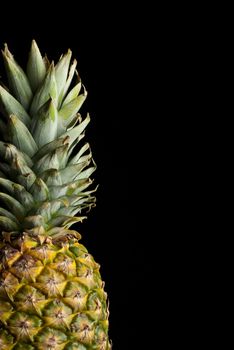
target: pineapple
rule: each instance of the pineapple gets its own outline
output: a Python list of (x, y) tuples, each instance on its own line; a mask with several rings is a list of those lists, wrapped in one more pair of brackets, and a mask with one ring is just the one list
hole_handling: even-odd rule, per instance
[(86, 127), (91, 119), (88, 114), (83, 120), (78, 112), (86, 98), (87, 92), (81, 82), (76, 70), (77, 60), (71, 61), (71, 50), (62, 56), (56, 65), (43, 58), (35, 41), (33, 40), (25, 72), (17, 63), (5, 44), (3, 58), (10, 88), (0, 85), (0, 132), (0, 278), (0, 350), (110, 350), (111, 346), (108, 337), (108, 313), (107, 298), (99, 271), (99, 266), (83, 245), (79, 243), (81, 236), (77, 231), (70, 229), (71, 225), (84, 219), (83, 213), (95, 206), (94, 189), (87, 188), (93, 183), (90, 177), (96, 167), (92, 157), (89, 144), (82, 141)]

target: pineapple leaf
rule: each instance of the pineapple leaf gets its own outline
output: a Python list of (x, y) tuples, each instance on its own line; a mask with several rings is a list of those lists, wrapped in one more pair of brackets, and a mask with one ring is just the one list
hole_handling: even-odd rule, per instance
[(73, 79), (74, 75), (76, 71), (77, 62), (74, 58), (72, 65), (70, 67), (68, 77), (63, 90), (63, 97), (66, 96), (68, 90)]
[[(89, 143), (86, 143), (74, 157), (69, 161), (69, 165), (73, 164), (77, 164), (83, 161), (90, 159), (92, 156)], [(88, 149), (90, 151), (88, 155), (84, 157), (86, 157), (87, 158), (81, 157)]]
[(58, 116), (57, 109), (55, 105), (53, 100), (50, 98), (40, 109), (38, 112), (37, 117), (33, 131), (33, 135), (34, 139), (37, 144), (39, 149), (45, 145), (45, 144), (49, 143), (55, 139), (57, 135), (57, 128)]
[(3, 230), (8, 231), (17, 231), (19, 229), (19, 225), (14, 221), (9, 218), (4, 216), (0, 216), (0, 226)]
[[(71, 236), (75, 237), (78, 241), (79, 240), (81, 239), (81, 235), (77, 231), (71, 230), (66, 229), (62, 227), (54, 227), (50, 229), (47, 232), (50, 237), (52, 237), (53, 241), (54, 242), (55, 242), (60, 239), (64, 240), (64, 237)], [(88, 217), (83, 217), (85, 216), (79, 218), (81, 219), (80, 221), (85, 219)], [(86, 350), (81, 348), (80, 350)]]
[(9, 93), (1, 86), (0, 87), (0, 102), (1, 110), (5, 117), (8, 119), (11, 114), (13, 114), (17, 116), (27, 127), (30, 127), (31, 121), (30, 117), (26, 111), (25, 110), (21, 103), (20, 103)]
[(90, 161), (88, 161), (81, 163), (72, 165), (60, 170), (52, 169), (47, 170), (40, 174), (40, 177), (46, 182), (47, 186), (57, 186), (61, 185), (66, 184), (75, 179), (78, 174), (86, 167), (89, 165)]
[(18, 201), (14, 198), (7, 194), (2, 192), (0, 192), (0, 199), (11, 211), (17, 218), (18, 219), (22, 219), (25, 215), (25, 209), (23, 205)]
[(58, 148), (66, 144), (69, 144), (71, 148), (72, 146), (77, 141), (75, 140), (79, 141), (83, 138), (83, 134), (81, 138), (82, 133), (90, 121), (90, 117), (88, 113), (87, 116), (79, 125), (68, 131), (64, 134), (60, 136), (60, 138), (50, 142), (50, 143), (46, 144), (40, 149), (38, 151), (33, 157), (33, 162), (35, 163), (44, 156)]
[(40, 149), (38, 151), (33, 157), (33, 162), (35, 163), (43, 157), (49, 153), (53, 152), (55, 149), (60, 147), (68, 143), (69, 139), (68, 135), (63, 138), (60, 138), (50, 142), (51, 143), (46, 144)]
[(67, 184), (58, 186), (49, 186), (50, 196), (51, 199), (54, 199), (59, 198), (65, 196), (70, 196), (74, 193), (80, 192), (89, 186), (92, 182), (92, 180), (90, 179), (82, 179), (84, 180), (80, 180), (73, 182), (71, 182)]
[(78, 82), (72, 89), (68, 94), (64, 100), (63, 102), (63, 106), (64, 106), (69, 103), (78, 96), (82, 86), (81, 82)]
[(31, 172), (32, 173), (27, 173), (16, 176), (18, 177), (16, 178), (19, 183), (24, 187), (25, 187), (26, 190), (29, 190), (33, 184), (36, 178), (35, 174)]
[(0, 216), (4, 216), (10, 219), (16, 223), (17, 224), (19, 224), (19, 222), (15, 216), (9, 211), (5, 209), (0, 207)]
[[(96, 169), (96, 165), (92, 167), (90, 167), (76, 175), (75, 180), (79, 180), (89, 178), (91, 175)], [(82, 164), (81, 162), (80, 164)]]
[(46, 224), (51, 218), (52, 213), (51, 210), (51, 206), (50, 202), (45, 201), (47, 202), (42, 203), (40, 207), (37, 209), (35, 214), (37, 215), (41, 215), (43, 218)]
[(87, 92), (88, 91), (84, 90), (84, 93), (78, 96), (66, 104), (62, 106), (62, 107), (59, 111), (59, 119), (58, 132), (58, 136), (60, 136), (67, 128), (71, 123), (81, 107), (85, 100), (87, 96)]
[(53, 62), (47, 72), (46, 76), (41, 86), (37, 91), (32, 101), (31, 107), (30, 108), (30, 112), (33, 118), (37, 118), (37, 113), (42, 106), (51, 98), (55, 101), (57, 101), (57, 89), (55, 77), (55, 72), (54, 65)]
[(36, 227), (40, 227), (41, 225), (43, 228), (44, 224), (45, 226), (44, 219), (42, 216), (38, 215), (31, 215), (33, 216), (28, 216), (24, 218), (23, 224), (24, 228), (28, 228), (28, 229)]
[(73, 164), (59, 171), (60, 176), (63, 184), (65, 184), (71, 181), (71, 180), (75, 180), (78, 179), (78, 176), (82, 171), (85, 168), (90, 164), (90, 161), (88, 161), (78, 164)]
[(34, 205), (34, 200), (31, 194), (28, 192), (26, 190), (23, 185), (18, 184), (7, 179), (4, 179), (0, 178), (0, 186), (2, 186), (10, 195), (18, 200), (21, 204), (25, 206), (26, 209), (28, 209)]
[(33, 169), (35, 173), (40, 174), (45, 171), (49, 169), (63, 169), (65, 166), (67, 162), (68, 145), (66, 144), (62, 146), (57, 148), (56, 149), (56, 150), (48, 154), (43, 157), (34, 165)]
[(59, 170), (54, 169), (50, 169), (48, 170), (43, 172), (40, 176), (47, 185), (48, 186), (57, 186), (62, 185), (62, 181)]
[(37, 178), (31, 187), (29, 191), (31, 191), (30, 192), (34, 198), (36, 202), (40, 202), (45, 201), (49, 198), (49, 191), (47, 186), (44, 181), (40, 178)]
[(13, 170), (12, 169), (8, 164), (1, 162), (0, 163), (0, 167), (1, 173), (3, 173), (5, 178), (11, 177), (11, 175), (15, 175), (15, 171)]
[(24, 187), (19, 184), (13, 184), (14, 193), (14, 197), (28, 210), (34, 206), (34, 201), (33, 197)]
[(52, 229), (54, 227), (61, 226), (65, 228), (65, 229), (70, 227), (73, 224), (78, 222), (82, 222), (85, 217), (81, 217), (67, 216), (63, 215), (65, 216), (58, 216), (54, 218), (48, 222), (48, 229)]
[(32, 40), (31, 48), (27, 65), (27, 75), (33, 92), (35, 92), (39, 86), (40, 86), (44, 79), (46, 74), (46, 66), (35, 40)]
[(13, 193), (14, 195), (14, 191), (13, 186), (15, 184), (17, 183), (15, 183), (10, 180), (2, 178), (0, 178), (0, 186), (2, 186), (8, 193), (12, 195)]
[(9, 163), (12, 164), (14, 163), (16, 159), (20, 160), (22, 164), (26, 164), (27, 166), (31, 167), (33, 163), (32, 162), (29, 156), (24, 153), (19, 151), (15, 146), (9, 143), (4, 143), (0, 141), (0, 156), (4, 159)]
[(22, 69), (16, 62), (13, 57), (13, 56), (8, 49), (7, 45), (5, 43), (5, 48), (2, 52), (6, 69), (8, 79), (10, 87), (13, 92), (14, 95), (17, 99), (23, 106), (26, 110), (28, 109), (31, 102), (32, 97), (32, 93), (29, 82), (26, 75)]
[(9, 118), (8, 127), (9, 136), (13, 144), (23, 152), (24, 152), (30, 157), (31, 157), (35, 154), (38, 149), (38, 148), (29, 130), (28, 129), (15, 115), (11, 115)]
[(56, 63), (55, 70), (55, 77), (57, 85), (58, 95), (58, 97), (59, 105), (61, 101), (63, 96), (63, 92), (66, 82), (68, 74), (70, 63), (71, 58), (72, 54), (71, 50), (69, 49), (67, 53), (63, 56), (62, 56), (57, 64)]
[(61, 137), (64, 137), (69, 136), (69, 143), (72, 144), (75, 140), (79, 139), (78, 138), (85, 129), (88, 124), (89, 124), (90, 120), (90, 116), (88, 113), (86, 117), (79, 125), (76, 126), (72, 129), (63, 134)]
[(56, 215), (56, 214), (60, 208), (68, 205), (67, 201), (56, 199), (57, 200), (48, 201), (44, 202), (36, 211), (36, 215), (40, 215), (43, 216), (46, 222), (51, 219), (52, 216)]

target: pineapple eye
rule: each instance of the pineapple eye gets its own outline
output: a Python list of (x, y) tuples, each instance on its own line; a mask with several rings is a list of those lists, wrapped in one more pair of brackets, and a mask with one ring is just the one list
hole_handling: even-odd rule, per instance
[(29, 326), (27, 321), (23, 321), (19, 323), (19, 327), (21, 327), (25, 329), (29, 328), (27, 327)]
[(64, 314), (60, 311), (54, 315), (56, 316), (54, 317), (61, 319), (62, 319), (66, 316), (64, 315), (62, 315)]

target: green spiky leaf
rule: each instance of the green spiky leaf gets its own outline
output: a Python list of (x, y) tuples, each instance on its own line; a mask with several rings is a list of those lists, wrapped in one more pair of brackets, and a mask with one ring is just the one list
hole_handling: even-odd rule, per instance
[(19, 222), (15, 215), (14, 215), (9, 211), (5, 209), (0, 207), (0, 216), (3, 216), (10, 219), (18, 225), (19, 225)]
[(3, 230), (8, 231), (15, 231), (19, 229), (19, 225), (15, 222), (9, 218), (8, 218), (4, 216), (0, 216), (0, 226)]
[(84, 102), (87, 96), (87, 92), (85, 89), (84, 93), (78, 96), (66, 104), (62, 106), (62, 107), (59, 112), (59, 121), (58, 136), (60, 136), (67, 128), (73, 120), (76, 115)]
[(0, 178), (0, 186), (4, 188), (8, 193), (12, 195), (14, 192), (13, 188), (13, 184), (15, 184), (14, 182), (8, 179), (2, 178)]
[(33, 196), (36, 202), (37, 201), (44, 201), (48, 199), (49, 197), (49, 191), (47, 186), (45, 183), (41, 178), (37, 178), (33, 184), (30, 189), (30, 192)]
[(70, 86), (73, 79), (74, 75), (76, 71), (77, 62), (75, 59), (70, 67), (68, 77), (63, 90), (63, 96), (66, 96), (68, 90)]
[(9, 143), (3, 142), (0, 141), (0, 156), (10, 164), (13, 164), (17, 160), (19, 160), (22, 164), (26, 164), (27, 166), (31, 167), (33, 163), (32, 162), (29, 156), (22, 152), (13, 145)]
[[(87, 160), (91, 159), (92, 155), (90, 148), (90, 146), (87, 142), (74, 157), (69, 161), (69, 165), (73, 164), (77, 164)], [(89, 154), (85, 156), (83, 156), (85, 152), (87, 152), (89, 149)]]
[(58, 186), (63, 184), (62, 181), (62, 177), (61, 179), (60, 172), (58, 170), (54, 169), (50, 169), (46, 171), (45, 171), (40, 175), (43, 180), (47, 185), (48, 186)]
[(52, 141), (54, 141), (57, 135), (57, 131), (58, 117), (57, 109), (53, 100), (51, 98), (39, 109), (34, 128), (33, 135), (35, 141), (39, 149)]
[(72, 55), (71, 50), (68, 50), (68, 51), (65, 55), (61, 57), (58, 63), (56, 64), (55, 69), (55, 77), (57, 85), (58, 97), (59, 103), (59, 105), (61, 101), (63, 96), (63, 92), (66, 82), (68, 74), (70, 64), (71, 56)]
[(1, 86), (0, 87), (0, 102), (1, 110), (5, 117), (8, 119), (11, 114), (13, 114), (17, 116), (27, 127), (30, 127), (31, 121), (30, 117), (26, 111), (23, 107), (21, 103), (20, 103), (8, 92)]
[(13, 56), (8, 49), (7, 45), (5, 45), (5, 48), (3, 52), (2, 50), (5, 65), (8, 78), (9, 84), (14, 95), (17, 99), (23, 106), (26, 110), (28, 109), (32, 99), (32, 93), (29, 82), (26, 75), (22, 69), (17, 63), (14, 59)]
[(25, 187), (19, 184), (13, 184), (14, 196), (24, 207), (28, 210), (34, 206), (34, 200), (32, 195), (27, 191), (26, 191)]
[(23, 205), (13, 197), (5, 193), (1, 192), (0, 193), (0, 199), (7, 207), (7, 208), (11, 210), (13, 214), (18, 218), (16, 219), (22, 219), (25, 215), (25, 209)]
[(78, 82), (72, 89), (68, 94), (64, 100), (63, 103), (64, 106), (71, 102), (73, 100), (78, 96), (82, 86), (81, 82)]
[(79, 125), (76, 126), (72, 129), (63, 134), (61, 137), (64, 137), (62, 138), (69, 136), (69, 143), (71, 144), (76, 140), (77, 140), (82, 133), (85, 129), (89, 123), (90, 121), (90, 116), (88, 113), (86, 117)]
[(39, 49), (35, 41), (36, 40), (32, 40), (31, 48), (27, 65), (27, 75), (33, 92), (35, 92), (39, 86), (40, 86), (44, 79), (46, 74), (46, 66), (45, 62), (42, 57)]
[(63, 184), (65, 184), (71, 181), (72, 180), (78, 179), (77, 177), (82, 171), (85, 168), (90, 164), (90, 160), (79, 164), (75, 164), (68, 166), (65, 168), (59, 171), (60, 176)]
[(65, 196), (70, 196), (74, 193), (78, 193), (82, 191), (89, 186), (92, 182), (92, 180), (90, 179), (82, 179), (84, 180), (80, 180), (68, 183), (68, 184), (57, 186), (50, 186), (49, 189), (50, 193), (50, 197), (53, 199), (59, 198)]
[(9, 136), (13, 144), (23, 152), (24, 152), (29, 156), (31, 157), (37, 152), (38, 148), (30, 132), (26, 126), (14, 115), (11, 115), (9, 118), (8, 128), (9, 134)]
[(47, 170), (48, 169), (61, 169), (65, 167), (67, 161), (68, 145), (64, 145), (64, 146), (59, 147), (54, 151), (48, 154), (43, 157), (34, 165), (33, 169), (35, 173), (40, 174)]
[(55, 77), (55, 73), (54, 64), (52, 63), (41, 86), (37, 91), (32, 101), (31, 107), (30, 108), (30, 112), (33, 118), (36, 118), (37, 114), (37, 113), (42, 106), (51, 98), (55, 101), (57, 101), (57, 87)]

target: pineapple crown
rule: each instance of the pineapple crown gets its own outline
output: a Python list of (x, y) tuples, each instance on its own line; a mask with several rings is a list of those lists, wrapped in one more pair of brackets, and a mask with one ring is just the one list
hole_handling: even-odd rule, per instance
[(41, 240), (50, 237), (59, 239), (72, 234), (78, 236), (77, 232), (68, 229), (73, 223), (82, 221), (85, 217), (80, 214), (95, 205), (95, 199), (93, 192), (97, 189), (87, 190), (92, 182), (90, 177), (97, 167), (93, 160), (89, 144), (81, 142), (84, 136), (84, 131), (90, 120), (89, 113), (83, 121), (78, 112), (87, 96), (87, 92), (80, 79), (76, 69), (77, 63), (76, 59), (71, 63), (72, 50), (61, 56), (57, 64), (50, 63), (47, 57), (43, 58), (35, 41), (33, 39), (25, 72), (16, 61), (6, 45), (2, 52), (9, 85), (9, 89), (2, 84), (0, 88), (0, 230), (0, 239), (8, 240), (26, 233), (36, 237)]

